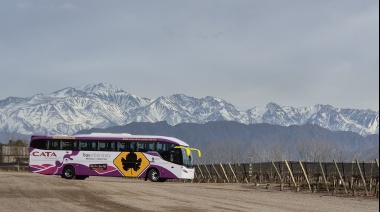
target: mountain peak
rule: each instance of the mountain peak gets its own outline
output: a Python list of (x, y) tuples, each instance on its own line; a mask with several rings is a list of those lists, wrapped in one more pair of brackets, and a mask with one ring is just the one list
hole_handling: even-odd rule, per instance
[(116, 86), (110, 84), (104, 83), (92, 83), (94, 84), (89, 84), (85, 86), (78, 87), (78, 89), (87, 93), (99, 94), (112, 93), (124, 92), (123, 90)]
[(203, 123), (220, 120), (227, 121), (234, 121), (245, 124), (264, 123), (283, 126), (296, 125), (303, 125), (309, 123), (318, 125), (333, 131), (351, 131), (363, 135), (378, 134), (379, 123), (378, 111), (335, 108), (329, 105), (317, 105), (313, 107), (295, 108), (288, 106), (282, 106), (272, 102), (268, 103), (265, 107), (254, 107), (246, 111), (242, 111), (224, 100), (219, 98), (208, 96), (204, 98), (196, 98), (180, 94), (152, 99), (143, 98), (129, 94), (117, 87), (106, 83), (98, 83), (76, 88), (65, 88), (50, 94), (36, 95), (30, 98), (9, 98), (0, 101), (0, 132), (5, 132), (27, 134), (73, 134), (80, 130), (94, 128), (102, 128), (136, 122), (152, 122), (165, 121), (172, 126), (181, 123)]

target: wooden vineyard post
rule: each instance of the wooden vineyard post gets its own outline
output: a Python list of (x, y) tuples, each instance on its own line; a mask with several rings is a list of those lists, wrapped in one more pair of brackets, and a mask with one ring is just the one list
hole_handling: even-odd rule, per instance
[(348, 193), (346, 188), (345, 183), (340, 172), (336, 162), (337, 161), (333, 160), (334, 163), (339, 176), (345, 190), (346, 195)]
[(296, 189), (297, 187), (297, 185), (294, 178), (293, 174), (287, 161), (286, 160), (284, 161), (288, 169), (292, 180), (295, 187)]
[(311, 189), (310, 183), (308, 178), (307, 173), (306, 173), (301, 161), (299, 161), (299, 163), (303, 172), (307, 182), (309, 189), (310, 191)]
[(281, 176), (278, 170), (273, 161), (271, 162), (280, 180), (280, 189), (282, 192), (283, 186), (283, 181)]
[(205, 179), (201, 169), (199, 166), (200, 165), (197, 165), (198, 169), (200, 172), (202, 179), (202, 180)]
[(219, 174), (217, 170), (214, 165), (215, 164), (211, 164), (215, 171), (217, 175), (217, 176), (218, 179), (222, 179)]
[(229, 166), (232, 172), (237, 183), (239, 182), (237, 178), (233, 169), (232, 168), (231, 164), (229, 162)]
[(361, 170), (359, 163), (357, 159), (355, 159), (356, 163), (357, 163), (358, 169), (362, 179), (366, 194), (366, 196), (368, 196), (368, 192), (365, 179)]
[(320, 161), (319, 160), (319, 164), (321, 169), (322, 174), (326, 187), (327, 192), (329, 192), (329, 190), (326, 178), (324, 170), (322, 165)]
[(221, 167), (225, 177), (228, 183), (229, 183), (229, 180), (224, 168), (222, 164), (223, 163), (220, 163), (220, 167)]
[(211, 179), (212, 179), (211, 173), (209, 171), (206, 165), (204, 163), (204, 166), (209, 176), (209, 178), (208, 183), (210, 180)]

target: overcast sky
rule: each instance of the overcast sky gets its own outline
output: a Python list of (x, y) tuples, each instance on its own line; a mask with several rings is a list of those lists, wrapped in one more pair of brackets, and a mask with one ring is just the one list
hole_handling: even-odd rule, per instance
[(211, 96), (221, 98), (241, 109), (263, 106), (270, 102), (285, 106), (303, 107), (318, 104), (327, 104), (340, 108), (347, 108), (379, 110), (379, 0), (228, 0), (144, 1), (65, 0), (61, 1), (47, 0), (19, 1), (0, 1), (0, 101), (10, 96), (29, 97), (39, 93), (48, 94), (67, 87), (77, 87), (93, 83), (109, 83), (137, 96), (149, 98), (179, 94), (200, 98)]

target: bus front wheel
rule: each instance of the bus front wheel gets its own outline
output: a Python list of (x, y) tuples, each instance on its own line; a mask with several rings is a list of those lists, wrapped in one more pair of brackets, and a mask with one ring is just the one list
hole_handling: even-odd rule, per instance
[(62, 174), (63, 178), (68, 179), (73, 179), (75, 176), (75, 171), (73, 167), (71, 166), (66, 166), (64, 169)]
[(152, 182), (162, 182), (166, 181), (166, 179), (160, 178), (160, 174), (158, 170), (154, 169), (150, 169), (148, 173), (148, 179)]

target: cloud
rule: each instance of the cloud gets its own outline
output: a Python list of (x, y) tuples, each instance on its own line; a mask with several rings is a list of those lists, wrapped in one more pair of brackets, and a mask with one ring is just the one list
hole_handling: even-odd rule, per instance
[[(130, 93), (149, 98), (180, 93), (197, 97), (212, 96), (222, 98), (238, 106), (251, 107), (274, 102), (291, 106), (306, 106), (321, 103), (339, 107), (366, 108), (378, 109), (379, 91), (379, 2), (370, 0), (356, 1), (268, 1), (155, 1), (40, 1), (6, 1), (0, 8), (0, 24), (3, 30), (0, 36), (0, 70), (7, 74), (6, 78), (0, 76), (0, 100), (9, 96), (30, 96), (36, 93), (46, 93), (70, 86), (78, 86), (90, 83), (106, 82), (120, 87)], [(8, 89), (16, 83), (18, 88)]]

